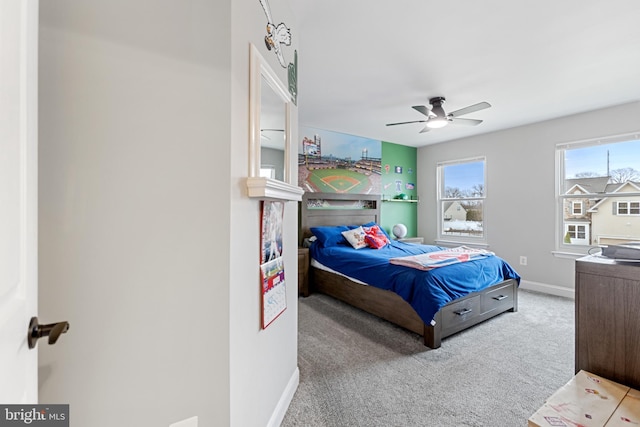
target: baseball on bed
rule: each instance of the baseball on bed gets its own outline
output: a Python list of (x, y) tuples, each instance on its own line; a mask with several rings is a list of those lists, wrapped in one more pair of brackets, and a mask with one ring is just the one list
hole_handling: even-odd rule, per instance
[(399, 239), (404, 238), (407, 234), (407, 227), (403, 224), (397, 224), (393, 226), (392, 231), (395, 237)]

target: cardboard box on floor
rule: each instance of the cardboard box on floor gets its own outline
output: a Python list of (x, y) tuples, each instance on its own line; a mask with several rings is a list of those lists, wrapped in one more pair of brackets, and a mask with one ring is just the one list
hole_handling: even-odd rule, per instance
[(626, 426), (624, 427), (637, 426), (640, 422), (640, 391), (632, 389), (631, 388), (615, 411), (606, 425), (608, 427), (617, 427)]
[(631, 426), (640, 424), (640, 392), (588, 372), (581, 370), (565, 385), (548, 398), (544, 405), (529, 418), (528, 427), (560, 427), (564, 426), (605, 427)]

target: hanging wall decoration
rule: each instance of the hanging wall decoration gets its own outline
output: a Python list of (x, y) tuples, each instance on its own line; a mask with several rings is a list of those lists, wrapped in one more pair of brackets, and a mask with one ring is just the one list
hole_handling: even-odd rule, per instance
[(276, 55), (281, 66), (286, 68), (287, 66), (282, 50), (282, 44), (289, 46), (291, 45), (291, 33), (289, 28), (283, 23), (275, 24), (271, 15), (271, 11), (267, 0), (259, 0), (267, 19), (266, 30), (267, 28), (267, 34), (264, 38), (266, 47), (269, 51), (273, 50)]
[(301, 126), (298, 133), (299, 137), (298, 150), (298, 185), (307, 192), (347, 193), (352, 194), (379, 194), (381, 190), (382, 165), (381, 160), (381, 141), (327, 130)]
[(297, 61), (298, 63), (297, 56), (297, 50), (294, 50), (294, 62), (288, 64), (288, 89), (293, 101), (294, 105), (297, 105)]
[(284, 202), (278, 201), (262, 201), (261, 238), (261, 258), (260, 262), (262, 295), (262, 329), (267, 328), (286, 308), (286, 291), (282, 241), (283, 243), (283, 220)]

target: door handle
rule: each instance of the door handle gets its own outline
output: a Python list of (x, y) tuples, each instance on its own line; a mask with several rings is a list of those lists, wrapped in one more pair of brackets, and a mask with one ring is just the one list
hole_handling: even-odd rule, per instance
[(49, 337), (48, 342), (51, 345), (56, 343), (62, 333), (66, 333), (69, 328), (69, 323), (65, 321), (61, 322), (43, 325), (38, 323), (38, 317), (32, 317), (28, 329), (27, 338), (29, 349), (34, 349), (39, 338), (47, 336)]

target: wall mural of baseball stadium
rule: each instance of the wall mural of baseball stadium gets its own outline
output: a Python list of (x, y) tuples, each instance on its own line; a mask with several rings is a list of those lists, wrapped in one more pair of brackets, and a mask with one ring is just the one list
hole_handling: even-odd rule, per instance
[(323, 192), (365, 194), (381, 194), (381, 157), (382, 145), (381, 141), (342, 133), (301, 126), (299, 130), (298, 159), (298, 185), (307, 192)]

